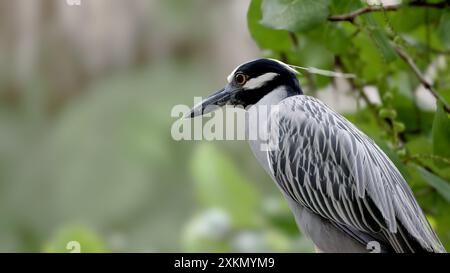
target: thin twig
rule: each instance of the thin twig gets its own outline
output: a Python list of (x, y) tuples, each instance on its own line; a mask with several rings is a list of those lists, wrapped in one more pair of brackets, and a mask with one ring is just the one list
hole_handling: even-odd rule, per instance
[(394, 11), (398, 9), (401, 5), (391, 5), (387, 6), (370, 6), (359, 9), (351, 12), (347, 14), (330, 16), (328, 19), (330, 21), (343, 21), (354, 22), (355, 18), (359, 16), (360, 15), (372, 12), (389, 11)]
[(446, 101), (440, 94), (435, 91), (432, 85), (425, 77), (417, 66), (412, 58), (404, 51), (399, 47), (395, 45), (393, 46), (398, 55), (404, 60), (413, 71), (418, 79), (425, 88), (439, 101), (444, 105), (444, 108), (446, 112), (450, 113), (450, 107)]
[(298, 39), (295, 33), (293, 32), (289, 32), (289, 36), (292, 43), (296, 50), (298, 48), (299, 44)]
[(356, 17), (367, 13), (385, 11), (395, 11), (399, 9), (399, 8), (403, 6), (422, 7), (437, 8), (442, 9), (440, 8), (450, 7), (450, 1), (445, 1), (434, 3), (429, 3), (421, 1), (413, 1), (406, 4), (402, 4), (382, 6), (381, 5), (375, 6), (369, 6), (358, 9), (347, 14), (329, 16), (328, 19), (330, 21), (347, 21), (353, 23)]

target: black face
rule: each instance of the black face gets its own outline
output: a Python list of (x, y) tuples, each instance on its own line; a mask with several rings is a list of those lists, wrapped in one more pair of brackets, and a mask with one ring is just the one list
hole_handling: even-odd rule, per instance
[(284, 87), (289, 94), (302, 94), (296, 75), (297, 73), (294, 69), (283, 63), (275, 60), (267, 59), (259, 59), (241, 65), (234, 70), (227, 78), (228, 82), (227, 86), (207, 98), (201, 103), (193, 108), (188, 116), (193, 117), (207, 112), (206, 107), (211, 105), (220, 106), (227, 104), (234, 105), (239, 105), (245, 107), (255, 104), (269, 93), (279, 87)]
[[(278, 87), (283, 86), (290, 92), (298, 94), (302, 93), (296, 76), (297, 72), (292, 68), (281, 62), (269, 59), (260, 59), (243, 64), (238, 67), (230, 77), (234, 77), (230, 84), (240, 90), (231, 97), (229, 103), (233, 105), (240, 105), (246, 107), (255, 104), (266, 95)], [(241, 80), (245, 78), (245, 82)]]

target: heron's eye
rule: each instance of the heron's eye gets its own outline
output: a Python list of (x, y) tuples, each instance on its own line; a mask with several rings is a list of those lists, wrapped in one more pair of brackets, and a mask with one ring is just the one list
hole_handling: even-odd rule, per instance
[(241, 86), (245, 84), (247, 80), (247, 76), (245, 74), (241, 73), (237, 73), (235, 76), (235, 81), (238, 85), (242, 85)]

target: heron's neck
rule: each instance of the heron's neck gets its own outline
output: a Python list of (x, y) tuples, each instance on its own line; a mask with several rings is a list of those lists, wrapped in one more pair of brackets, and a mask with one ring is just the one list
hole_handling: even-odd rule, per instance
[(281, 86), (274, 89), (274, 90), (267, 94), (262, 98), (254, 105), (250, 108), (261, 106), (272, 106), (276, 105), (284, 99), (288, 97), (296, 95), (301, 94), (301, 93), (294, 91), (292, 87), (286, 86)]
[(246, 134), (251, 143), (256, 141), (258, 143), (266, 141), (268, 137), (268, 121), (270, 116), (273, 111), (276, 111), (279, 103), (286, 98), (295, 95), (299, 94), (285, 86), (281, 86), (266, 95), (255, 104), (247, 109)]
[(267, 147), (269, 134), (268, 123), (272, 111), (276, 111), (278, 105), (283, 99), (297, 94), (284, 86), (281, 86), (269, 93), (248, 109), (247, 108), (246, 131), (246, 136), (249, 141), (250, 146), (254, 154), (257, 159), (268, 172), (269, 168), (267, 162), (267, 153), (264, 147)]

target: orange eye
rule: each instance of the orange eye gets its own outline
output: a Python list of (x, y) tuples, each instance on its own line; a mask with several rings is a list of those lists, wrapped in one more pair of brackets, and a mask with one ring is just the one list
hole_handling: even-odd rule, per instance
[(239, 73), (235, 75), (235, 82), (239, 85), (243, 85), (245, 84), (247, 80), (247, 76), (246, 75), (242, 73)]

